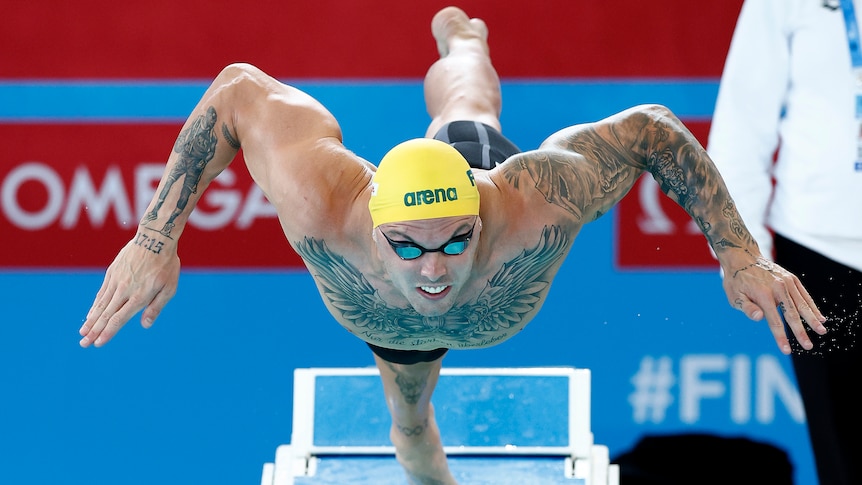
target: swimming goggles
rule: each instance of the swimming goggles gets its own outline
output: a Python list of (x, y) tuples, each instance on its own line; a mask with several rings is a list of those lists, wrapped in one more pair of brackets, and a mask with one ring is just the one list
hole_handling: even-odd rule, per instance
[(392, 241), (382, 230), (381, 233), (393, 249), (397, 256), (403, 260), (412, 260), (418, 258), (425, 253), (438, 252), (448, 255), (460, 255), (465, 251), (473, 234), (475, 223), (469, 232), (452, 238), (441, 246), (433, 249), (429, 249), (415, 243), (404, 241)]

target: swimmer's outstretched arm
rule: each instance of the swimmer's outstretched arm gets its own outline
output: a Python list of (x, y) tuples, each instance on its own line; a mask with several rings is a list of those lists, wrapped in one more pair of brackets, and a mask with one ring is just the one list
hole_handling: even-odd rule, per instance
[(783, 309), (784, 316), (795, 337), (806, 350), (813, 347), (802, 320), (820, 335), (827, 331), (823, 324), (826, 320), (803, 285), (796, 276), (763, 256), (740, 216), (719, 173), (701, 144), (673, 113), (663, 106), (649, 105), (635, 107), (596, 123), (571, 127), (553, 135), (543, 144), (542, 149), (558, 149), (582, 155), (578, 163), (587, 162), (578, 170), (581, 177), (584, 173), (595, 179), (591, 185), (602, 188), (602, 195), (595, 195), (589, 200), (578, 201), (586, 219), (594, 218), (610, 209), (632, 186), (642, 170), (651, 173), (665, 194), (683, 207), (698, 225), (716, 254), (724, 274), (724, 289), (731, 305), (757, 321), (766, 318), (773, 336), (782, 352), (788, 355), (791, 350), (778, 309)]
[(340, 146), (341, 133), (336, 121), (320, 104), (302, 92), (282, 84), (250, 65), (236, 64), (227, 67), (215, 78), (183, 126), (166, 164), (164, 175), (148, 208), (137, 228), (136, 234), (121, 250), (108, 268), (103, 282), (80, 330), (80, 346), (101, 346), (110, 340), (129, 319), (142, 309), (141, 324), (148, 329), (176, 291), (180, 267), (176, 244), (193, 209), (211, 181), (229, 165), (241, 147), (253, 178), (269, 197), (275, 190), (274, 185), (285, 183), (290, 170), (278, 170), (272, 165), (288, 166), (318, 147), (315, 141), (329, 139)]

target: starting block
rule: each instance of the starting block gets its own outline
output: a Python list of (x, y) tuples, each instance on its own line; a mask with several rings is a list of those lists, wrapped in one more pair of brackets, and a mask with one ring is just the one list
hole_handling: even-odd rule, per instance
[[(619, 467), (609, 463), (608, 447), (594, 443), (590, 425), (590, 370), (567, 367), (537, 368), (443, 368), (432, 399), (450, 470), (458, 482), (465, 485), (522, 485), (526, 484), (619, 485)], [(291, 443), (277, 446), (274, 462), (264, 464), (260, 485), (342, 485), (346, 484), (403, 485), (408, 481), (389, 439), (391, 420), (385, 401), (382, 382), (376, 367), (362, 368), (316, 368), (294, 369), (294, 402)]]

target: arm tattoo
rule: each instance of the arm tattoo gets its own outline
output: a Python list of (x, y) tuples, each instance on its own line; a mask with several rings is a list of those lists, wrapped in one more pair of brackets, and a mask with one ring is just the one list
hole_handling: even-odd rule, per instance
[(652, 174), (663, 192), (678, 203), (696, 222), (712, 247), (717, 251), (730, 248), (738, 248), (753, 241), (742, 220), (717, 170), (706, 152), (694, 136), (672, 113), (665, 111), (655, 115), (639, 112), (627, 117), (623, 122), (609, 126), (615, 140), (630, 139), (629, 160), (637, 166), (641, 166)]
[(723, 208), (722, 213), (729, 222), (732, 233), (742, 240), (745, 240), (748, 232), (736, 208), (734, 203), (731, 199), (727, 199)]
[(222, 133), (225, 139), (230, 146), (235, 149), (239, 150), (241, 147), (240, 142), (234, 137), (232, 135), (227, 124), (223, 122), (222, 127)]
[(453, 308), (448, 314), (435, 317), (422, 316), (412, 308), (397, 308), (387, 305), (359, 271), (342, 257), (329, 250), (323, 241), (307, 237), (295, 246), (298, 253), (314, 271), (321, 291), (335, 317), (352, 332), (361, 334), (365, 339), (380, 343), (421, 345), (436, 341), (437, 337), (445, 336), (448, 341), (459, 341), (458, 348), (484, 347), (505, 339), (525, 324), (525, 316), (534, 312), (551, 283), (546, 273), (564, 255), (569, 246), (568, 235), (557, 226), (544, 228), (538, 245), (505, 263), (489, 281), (474, 302)]
[(149, 234), (139, 231), (133, 240), (134, 244), (156, 254), (162, 253), (161, 252), (164, 247), (165, 242), (154, 237), (150, 237)]
[(191, 195), (196, 192), (206, 166), (211, 161), (215, 154), (218, 139), (214, 132), (217, 116), (215, 108), (210, 106), (205, 113), (197, 117), (190, 126), (181, 132), (172, 149), (178, 156), (174, 165), (166, 177), (166, 182), (158, 197), (156, 204), (143, 218), (141, 222), (142, 226), (157, 219), (159, 210), (176, 182), (182, 178), (182, 185), (176, 205), (165, 224), (159, 231), (163, 235), (170, 238), (176, 217), (183, 213)]
[[(621, 128), (637, 127), (638, 131), (636, 153), (644, 153), (645, 169), (651, 173), (659, 184), (662, 192), (675, 199), (678, 204), (690, 214), (692, 206), (698, 202), (699, 198), (697, 188), (704, 186), (708, 178), (704, 173), (704, 164), (698, 163), (704, 151), (695, 147), (690, 140), (670, 130), (665, 124), (658, 123), (645, 115), (642, 119), (622, 126)], [(701, 221), (702, 228), (705, 222)], [(612, 127), (612, 132), (617, 127)]]
[(693, 135), (681, 129), (674, 129), (666, 123), (652, 123), (644, 128), (640, 138), (646, 150), (646, 168), (659, 183), (662, 191), (675, 200), (697, 223), (710, 245), (717, 251), (732, 248), (740, 248), (744, 244), (753, 242), (753, 238), (747, 230), (714, 165), (710, 163), (706, 152), (697, 142)]
[[(584, 135), (584, 139), (570, 140), (568, 149), (576, 153), (585, 154), (597, 163), (590, 164), (574, 162), (570, 156), (550, 151), (532, 152), (529, 157), (522, 157), (511, 163), (503, 166), (503, 175), (509, 183), (518, 189), (520, 175), (525, 172), (533, 182), (534, 188), (540, 192), (546, 201), (567, 211), (579, 221), (596, 219), (616, 203), (621, 194), (625, 192), (624, 184), (629, 178), (624, 171), (626, 167), (620, 162), (622, 155), (609, 150), (601, 151), (596, 149), (600, 140), (592, 129)], [(584, 213), (592, 208), (594, 212)]]

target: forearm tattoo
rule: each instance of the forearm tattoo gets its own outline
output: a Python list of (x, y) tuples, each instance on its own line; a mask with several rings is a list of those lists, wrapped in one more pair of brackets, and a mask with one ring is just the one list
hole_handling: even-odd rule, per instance
[(706, 152), (691, 133), (675, 118), (665, 117), (660, 121), (647, 117), (643, 117), (648, 121), (642, 128), (638, 137), (645, 150), (646, 168), (658, 182), (663, 192), (676, 201), (696, 222), (712, 247), (717, 251), (729, 248), (739, 248), (754, 241), (746, 228), (717, 170), (710, 160)]
[(457, 342), (457, 348), (485, 347), (508, 338), (526, 324), (525, 316), (535, 311), (550, 285), (550, 278), (547, 273), (565, 254), (569, 246), (569, 236), (557, 226), (544, 228), (538, 245), (502, 265), (473, 302), (455, 307), (448, 314), (435, 317), (422, 316), (412, 308), (397, 308), (388, 305), (358, 270), (344, 258), (330, 251), (323, 240), (307, 238), (295, 245), (297, 251), (313, 271), (322, 294), (334, 316), (349, 330), (360, 335), (365, 340), (384, 346), (393, 344), (418, 346), (440, 342), (437, 338), (445, 338), (446, 343)]
[(164, 246), (165, 242), (155, 237), (150, 237), (150, 235), (142, 232), (137, 232), (135, 237), (133, 240), (134, 244), (156, 254), (160, 254)]
[(606, 212), (625, 195), (643, 171), (649, 172), (658, 183), (662, 192), (678, 203), (693, 219), (716, 251), (740, 247), (753, 242), (717, 170), (702, 147), (682, 123), (666, 110), (647, 109), (629, 113), (612, 122), (580, 127), (562, 135), (555, 142), (567, 150), (584, 158), (572, 156), (567, 159), (551, 150), (548, 158), (561, 157), (562, 163), (550, 169), (536, 169), (549, 164), (535, 156), (522, 160), (539, 189), (549, 202), (565, 208), (577, 216), (568, 206), (595, 207), (594, 215)]
[(167, 220), (160, 229), (155, 229), (164, 236), (170, 238), (175, 219), (184, 212), (191, 195), (197, 192), (198, 186), (207, 165), (214, 157), (218, 140), (214, 130), (218, 116), (214, 107), (210, 106), (205, 113), (197, 117), (190, 126), (182, 131), (175, 143), (173, 149), (178, 155), (174, 164), (166, 176), (166, 180), (154, 206), (142, 219), (140, 225), (146, 227), (148, 223), (156, 220), (163, 204), (174, 187), (175, 183), (182, 179), (179, 197)]

